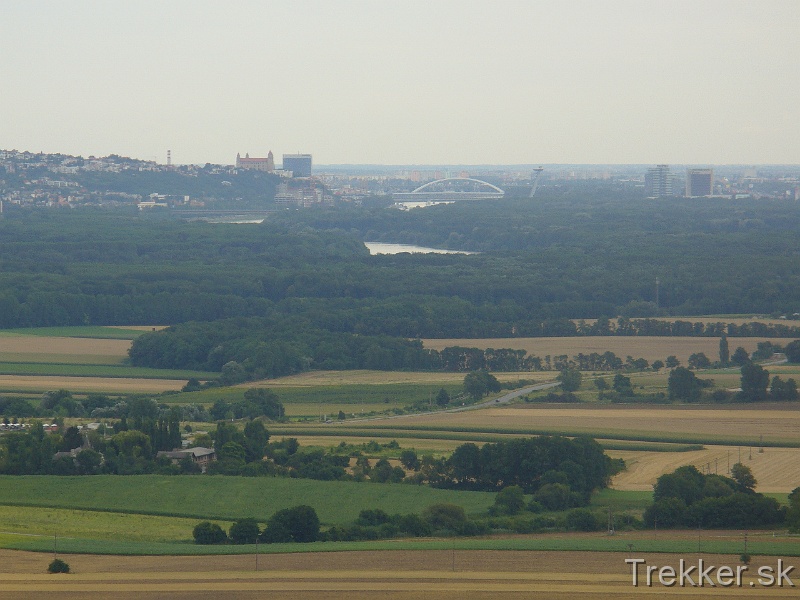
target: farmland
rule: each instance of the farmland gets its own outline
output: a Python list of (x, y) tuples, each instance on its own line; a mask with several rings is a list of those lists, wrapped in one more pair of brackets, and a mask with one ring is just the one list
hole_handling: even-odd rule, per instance
[(86, 377), (19, 375), (0, 375), (0, 391), (13, 392), (40, 393), (51, 390), (65, 389), (78, 393), (94, 393), (127, 394), (148, 393), (155, 394), (167, 391), (178, 391), (186, 383), (185, 379), (180, 380), (121, 377)]
[(448, 431), (503, 432), (523, 434), (527, 432), (567, 433), (609, 439), (636, 439), (649, 441), (710, 443), (736, 439), (742, 445), (759, 444), (762, 437), (765, 444), (799, 444), (796, 433), (800, 424), (800, 407), (795, 406), (763, 408), (750, 405), (739, 405), (716, 407), (630, 405), (623, 407), (616, 405), (537, 406), (524, 404), (500, 408), (490, 408), (477, 412), (439, 413), (416, 417), (398, 417), (390, 421), (377, 419), (370, 422), (368, 427), (415, 428)]
[(130, 341), (125, 339), (97, 339), (81, 337), (69, 337), (3, 333), (0, 337), (0, 362), (34, 362), (43, 363), (52, 362), (66, 364), (122, 364), (127, 355), (127, 351), (130, 346)]
[[(539, 357), (565, 355), (571, 357), (580, 353), (586, 354), (612, 352), (624, 360), (627, 355), (636, 358), (644, 358), (650, 362), (662, 360), (671, 355), (675, 356), (685, 365), (690, 355), (696, 353), (704, 353), (713, 361), (719, 354), (719, 339), (714, 337), (669, 337), (647, 336), (600, 336), (596, 337), (579, 336), (573, 337), (502, 338), (488, 339), (424, 339), (424, 347), (440, 351), (446, 347), (455, 346), (482, 348), (506, 348), (522, 350)], [(751, 354), (756, 349), (759, 342), (769, 341), (778, 344), (786, 344), (786, 339), (754, 338), (728, 338), (731, 351), (740, 345)]]
[(717, 473), (721, 475), (730, 476), (730, 466), (740, 461), (751, 469), (758, 483), (757, 490), (762, 493), (787, 493), (800, 485), (800, 448), (768, 448), (710, 445), (701, 450), (678, 453), (609, 450), (607, 454), (613, 457), (625, 459), (627, 469), (613, 478), (612, 487), (617, 490), (630, 490), (651, 491), (658, 477), (663, 474), (674, 471), (678, 467), (689, 464), (693, 465), (703, 472)]
[[(480, 444), (519, 435), (550, 434), (589, 435), (598, 438), (611, 456), (625, 459), (628, 469), (613, 478), (613, 490), (601, 494), (596, 505), (640, 512), (657, 477), (687, 463), (722, 475), (740, 456), (758, 480), (758, 491), (784, 496), (800, 484), (799, 411), (794, 405), (718, 406), (612, 405), (599, 403), (591, 378), (586, 376), (579, 397), (588, 402), (577, 405), (517, 404), (467, 412), (423, 414), (364, 420), (350, 418), (430, 401), (442, 387), (454, 396), (460, 392), (464, 373), (361, 371), (315, 371), (276, 379), (161, 397), (159, 401), (209, 404), (220, 398), (239, 399), (249, 387), (265, 387), (277, 393), (290, 417), (316, 420), (322, 414), (333, 416), (341, 409), (349, 418), (343, 423), (326, 424), (301, 422), (268, 425), (274, 440), (293, 435), (305, 446), (331, 447), (340, 444), (397, 439), (403, 447), (444, 457), (466, 440)], [(0, 546), (48, 551), (58, 530), (60, 551), (140, 554), (252, 553), (252, 547), (206, 548), (190, 544), (190, 530), (199, 519), (213, 519), (226, 528), (233, 519), (252, 516), (263, 522), (276, 510), (297, 504), (298, 498), (311, 499), (326, 526), (354, 519), (363, 508), (381, 508), (391, 513), (416, 512), (434, 502), (455, 502), (474, 515), (484, 514), (493, 501), (493, 494), (436, 490), (427, 487), (263, 478), (125, 476), (55, 478), (19, 477), (0, 479)], [(188, 377), (215, 375), (178, 371), (174, 379), (163, 379), (169, 373), (124, 365), (128, 339), (65, 338), (63, 328), (46, 335), (0, 334), (0, 351), (6, 352), (0, 372), (18, 369), (23, 373), (0, 375), (0, 390), (41, 390), (65, 388), (75, 392), (157, 393), (181, 388)], [(465, 554), (491, 548), (501, 562), (509, 560), (503, 551), (525, 552), (575, 549), (624, 551), (623, 536), (612, 542), (598, 534), (593, 537), (539, 535), (477, 539), (400, 541), (314, 544), (302, 548), (278, 545), (268, 551), (303, 551), (306, 557), (314, 550), (394, 549), (433, 555), (453, 546)], [(719, 341), (712, 338), (544, 338), (548, 345), (526, 350), (541, 355), (612, 350), (620, 355), (664, 357), (702, 351), (713, 357)], [(624, 539), (646, 550), (686, 551), (694, 542), (651, 538), (627, 531)], [(630, 373), (635, 389), (650, 392), (666, 390), (667, 373)], [(214, 583), (236, 593), (291, 590), (273, 586), (274, 581), (235, 583), (227, 578)], [(698, 373), (713, 379), (717, 388), (736, 389), (740, 377), (736, 368)], [(554, 372), (496, 373), (500, 382), (552, 381)], [(512, 340), (452, 340), (470, 346), (513, 347)], [(764, 539), (762, 552), (793, 554), (799, 549)], [(797, 378), (796, 365), (770, 365), (771, 373)], [(343, 576), (341, 588), (356, 591), (366, 584), (357, 577)], [(755, 349), (756, 338), (733, 339), (731, 345)], [(308, 581), (296, 580), (297, 589), (313, 589), (314, 575)], [(720, 538), (715, 547), (733, 551), (733, 543)], [(159, 574), (152, 582), (152, 589), (166, 590)], [(209, 560), (253, 560), (249, 557), (216, 557)], [(488, 587), (487, 594), (501, 593), (502, 586)], [(168, 587), (173, 576), (171, 570), (163, 580)], [(403, 585), (395, 589), (398, 595), (410, 590)], [(391, 589), (391, 582), (381, 581), (381, 589)], [(410, 580), (422, 576), (411, 568)], [(625, 342), (616, 351), (610, 343)]]
[[(612, 598), (627, 600), (664, 593), (669, 587), (632, 587), (630, 567), (623, 560), (630, 555), (622, 552), (571, 552), (474, 550), (460, 546), (423, 550), (370, 550), (341, 553), (325, 552), (260, 556), (258, 562), (255, 556), (173, 557), (166, 561), (156, 557), (127, 557), (123, 563), (113, 557), (78, 555), (68, 557), (75, 574), (56, 578), (42, 574), (46, 560), (39, 554), (0, 552), (0, 572), (4, 572), (0, 598), (40, 599), (57, 594), (67, 599), (129, 596), (146, 599), (168, 597), (209, 599), (221, 597), (240, 599), (262, 598), (268, 595), (295, 600), (325, 598), (331, 600), (373, 598), (377, 596), (399, 600), (439, 599), (460, 600), (465, 597), (481, 599), (564, 598)], [(723, 587), (724, 597), (770, 598), (795, 597), (794, 588), (760, 587), (757, 577), (758, 568), (766, 564), (775, 569), (777, 558), (758, 556), (744, 574), (743, 589)], [(699, 554), (688, 552), (682, 557), (694, 565), (701, 557), (707, 564), (735, 566), (738, 562), (735, 554)], [(655, 565), (678, 565), (675, 556), (639, 551), (635, 556)], [(708, 596), (709, 590), (680, 589), (680, 596), (689, 600)], [(636, 536), (625, 539), (636, 547), (641, 545)], [(687, 548), (697, 540), (683, 542)]]
[(67, 389), (76, 393), (109, 393), (113, 394), (156, 393), (180, 390), (189, 378), (214, 379), (219, 374), (178, 370), (150, 369), (126, 365), (127, 354), (132, 339), (141, 334), (141, 330), (110, 327), (59, 327), (0, 332), (0, 392), (39, 393), (55, 389)]
[(364, 484), (342, 481), (316, 481), (307, 479), (226, 477), (114, 476), (99, 475), (86, 477), (0, 476), (0, 505), (16, 505), (157, 515), (228, 520), (251, 517), (264, 521), (276, 511), (297, 504), (300, 497), (314, 504), (322, 523), (333, 524), (354, 520), (363, 508), (380, 508), (390, 513), (405, 513), (418, 511), (422, 507), (440, 502), (454, 502), (465, 507), (466, 511), (473, 514), (486, 511), (493, 501), (494, 494), (482, 492), (465, 492), (433, 489), (426, 486)]

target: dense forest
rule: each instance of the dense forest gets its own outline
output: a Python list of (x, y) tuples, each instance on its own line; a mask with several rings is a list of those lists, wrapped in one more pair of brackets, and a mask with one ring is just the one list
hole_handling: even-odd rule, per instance
[[(234, 358), (241, 363), (257, 355), (298, 355), (293, 371), (307, 368), (320, 346), (332, 359), (325, 368), (335, 368), (336, 348), (343, 348), (341, 369), (359, 354), (386, 368), (421, 368), (428, 359), (416, 343), (404, 340), (428, 337), (465, 338), (558, 335), (766, 335), (799, 337), (797, 327), (739, 328), (724, 324), (701, 327), (678, 321), (666, 324), (648, 317), (705, 314), (792, 314), (799, 311), (800, 285), (800, 207), (793, 203), (694, 199), (643, 200), (630, 192), (601, 188), (544, 188), (535, 198), (457, 203), (404, 212), (378, 206), (323, 208), (277, 213), (261, 225), (216, 224), (102, 210), (8, 210), (0, 219), (0, 324), (2, 328), (89, 324), (184, 324), (184, 328), (140, 339), (134, 354), (137, 364), (165, 365), (164, 355), (194, 353), (184, 359), (170, 359), (173, 367), (214, 363), (209, 352), (244, 336), (252, 352)], [(481, 252), (473, 255), (369, 255), (363, 240), (405, 242)], [(201, 336), (206, 340), (191, 349), (169, 348), (177, 339)], [(274, 345), (279, 342), (303, 350), (288, 354)], [(588, 325), (571, 319), (598, 319)]]

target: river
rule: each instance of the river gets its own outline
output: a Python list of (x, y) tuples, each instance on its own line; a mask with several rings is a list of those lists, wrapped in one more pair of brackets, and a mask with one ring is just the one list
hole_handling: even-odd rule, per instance
[(381, 254), (416, 253), (456, 254), (477, 254), (474, 252), (442, 249), (422, 247), (413, 245), (375, 242), (364, 242), (372, 255)]

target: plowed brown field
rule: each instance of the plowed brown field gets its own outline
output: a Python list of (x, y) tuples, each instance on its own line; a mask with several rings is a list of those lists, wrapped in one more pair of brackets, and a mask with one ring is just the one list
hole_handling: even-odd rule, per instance
[[(56, 596), (61, 599), (133, 598), (137, 599), (174, 598), (210, 599), (215, 598), (249, 599), (271, 597), (294, 600), (361, 600), (383, 598), (397, 600), (440, 599), (445, 600), (480, 599), (571, 599), (576, 598), (630, 600), (644, 596), (677, 595), (686, 599), (745, 597), (755, 599), (797, 596), (794, 588), (760, 587), (755, 576), (760, 564), (774, 566), (778, 559), (755, 557), (743, 580), (744, 588), (669, 588), (661, 585), (632, 587), (631, 567), (624, 562), (628, 554), (589, 552), (471, 551), (423, 551), (320, 553), (259, 556), (259, 571), (255, 570), (255, 556), (166, 557), (112, 557), (73, 555), (61, 557), (68, 561), (74, 574), (56, 576), (43, 573), (52, 555), (0, 551), (0, 598), (44, 599)], [(656, 554), (636, 554), (652, 565), (677, 565), (680, 557), (695, 565), (699, 557)], [(738, 556), (701, 555), (706, 564), (734, 566), (738, 563)]]

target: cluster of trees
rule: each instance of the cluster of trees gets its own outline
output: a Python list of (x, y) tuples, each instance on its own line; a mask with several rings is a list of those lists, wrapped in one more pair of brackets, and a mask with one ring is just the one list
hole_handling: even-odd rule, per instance
[(792, 378), (784, 380), (779, 376), (770, 377), (769, 371), (757, 364), (748, 360), (741, 367), (741, 390), (735, 393), (724, 390), (715, 390), (704, 395), (703, 390), (713, 386), (713, 380), (699, 378), (692, 370), (682, 367), (677, 367), (671, 371), (668, 380), (668, 395), (670, 400), (677, 400), (687, 402), (698, 402), (701, 398), (714, 402), (741, 402), (750, 403), (770, 400), (777, 401), (795, 401), (800, 398), (796, 381)]
[[(320, 531), (320, 522), (313, 508), (304, 505), (277, 511), (266, 523), (263, 530), (255, 518), (240, 519), (232, 523), (227, 534), (218, 524), (206, 521), (200, 523), (192, 530), (195, 544), (241, 544), (325, 541), (353, 541), (387, 539), (400, 537), (469, 536), (488, 534), (495, 530), (516, 531), (528, 533), (545, 529), (564, 529), (574, 531), (595, 531), (601, 527), (601, 520), (591, 510), (583, 508), (569, 510), (562, 515), (525, 517), (525, 495), (518, 486), (511, 486), (498, 493), (494, 504), (489, 511), (491, 517), (470, 517), (461, 506), (450, 503), (441, 503), (428, 506), (418, 514), (390, 514), (381, 509), (363, 509), (353, 522), (335, 525), (324, 531)], [(534, 500), (526, 507), (537, 514), (544, 508)], [(553, 510), (563, 511), (562, 507)]]
[[(153, 439), (168, 439), (170, 434), (168, 424), (156, 428), (151, 435), (135, 429), (120, 431), (108, 437), (96, 432), (85, 434), (78, 432), (77, 428), (68, 428), (63, 435), (45, 432), (41, 424), (36, 421), (28, 431), (4, 434), (0, 439), (0, 473), (11, 475), (89, 475), (105, 473), (122, 475), (152, 473), (199, 473), (200, 469), (190, 462), (180, 465), (172, 465), (169, 460), (157, 460)], [(72, 454), (57, 457), (55, 453), (77, 451)]]
[(265, 543), (281, 543), (292, 542), (305, 543), (317, 541), (320, 535), (320, 522), (315, 510), (306, 504), (279, 510), (271, 516), (262, 531), (256, 519), (251, 518), (239, 519), (232, 524), (227, 534), (218, 524), (207, 521), (202, 522), (195, 526), (193, 533), (193, 537), (196, 544), (208, 545), (229, 543), (238, 544), (254, 544), (258, 541)]
[(416, 473), (410, 479), (416, 482), (426, 482), (441, 488), (497, 491), (510, 486), (518, 486), (550, 510), (587, 505), (592, 491), (606, 486), (610, 477), (624, 466), (604, 455), (601, 445), (589, 438), (568, 439), (560, 436), (544, 436), (535, 438), (521, 438), (505, 442), (489, 443), (481, 447), (471, 443), (459, 445), (449, 459), (441, 459), (425, 456), (416, 464), (410, 463)]
[(660, 476), (654, 488), (654, 502), (644, 512), (644, 523), (650, 527), (673, 528), (685, 527), (734, 528), (767, 527), (783, 523), (787, 513), (776, 500), (754, 492), (756, 481), (749, 468), (738, 462), (731, 469), (731, 478), (715, 474), (703, 474), (695, 466), (682, 466), (672, 473)]
[(40, 401), (35, 403), (23, 397), (0, 397), (0, 415), (3, 415), (3, 420), (7, 425), (12, 419), (39, 417), (63, 425), (63, 418), (125, 419), (143, 410), (151, 414), (157, 409), (159, 417), (166, 417), (171, 411), (179, 416), (179, 421), (209, 422), (214, 419), (204, 405), (190, 403), (179, 405), (157, 404), (153, 410), (154, 399), (140, 396), (110, 397), (104, 394), (89, 394), (85, 397), (77, 398), (68, 390), (62, 389), (44, 393)]
[(278, 421), (283, 419), (285, 415), (285, 408), (275, 393), (264, 388), (250, 388), (244, 392), (242, 399), (231, 401), (224, 399), (216, 399), (209, 412), (211, 417), (216, 420), (227, 420), (247, 418), (251, 420), (260, 417), (266, 417), (273, 421)]
[(601, 318), (590, 324), (581, 319), (575, 326), (575, 335), (608, 336), (655, 336), (678, 337), (776, 337), (781, 338), (796, 337), (800, 335), (800, 325), (754, 322), (748, 322), (740, 324), (719, 322), (705, 322), (646, 318), (642, 319), (619, 317), (614, 321), (608, 318)]

